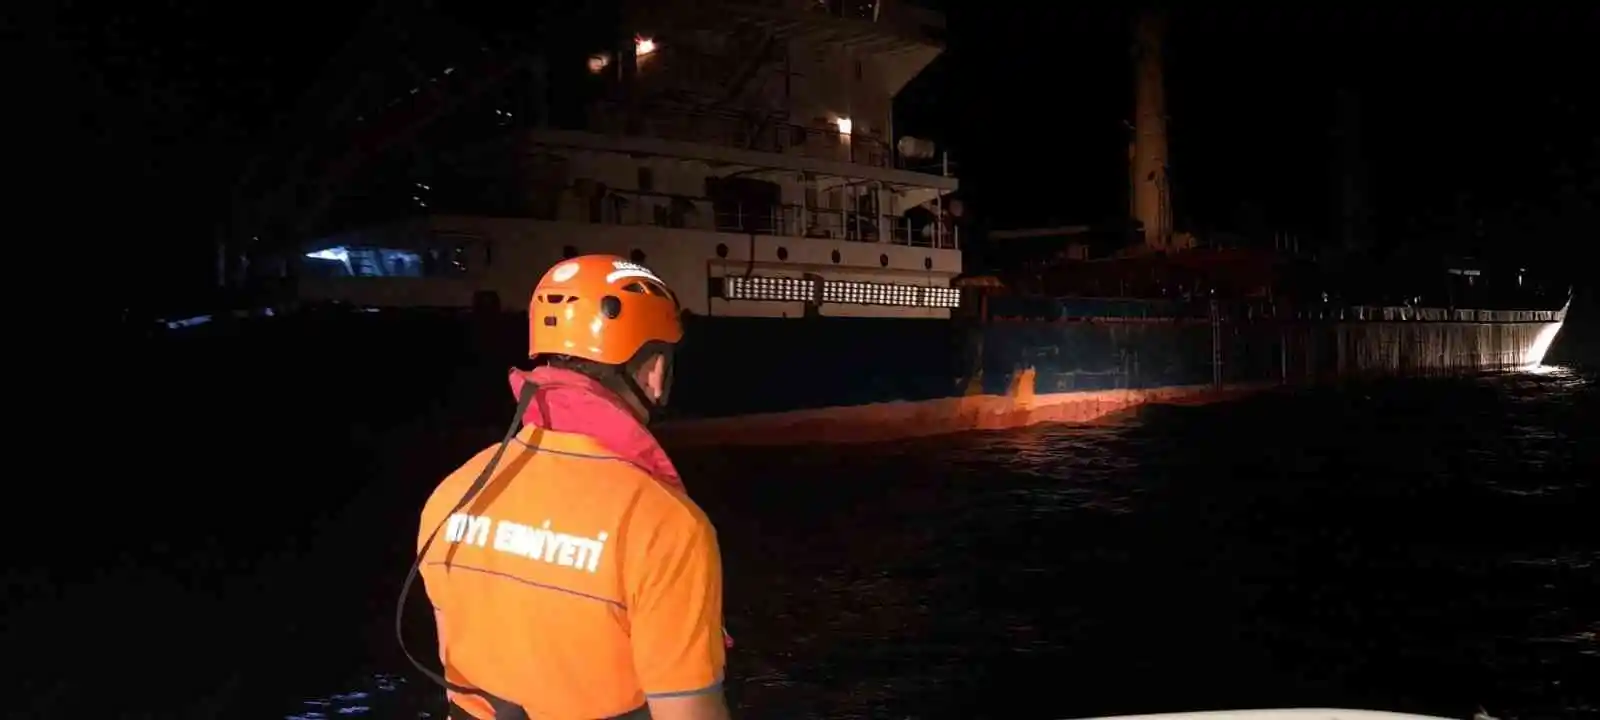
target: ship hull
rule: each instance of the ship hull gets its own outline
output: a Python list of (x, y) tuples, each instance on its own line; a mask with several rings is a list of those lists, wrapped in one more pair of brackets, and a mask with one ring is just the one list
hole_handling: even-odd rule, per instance
[[(999, 318), (983, 322), (864, 318), (690, 317), (678, 356), (672, 418), (688, 421), (792, 415), (814, 424), (833, 414), (853, 424), (876, 422), (864, 408), (895, 406), (918, 417), (882, 421), (893, 424), (920, 423), (926, 428), (898, 427), (895, 432), (917, 434), (939, 430), (939, 413), (987, 413), (1090, 399), (1108, 412), (1152, 399), (1208, 395), (1231, 389), (1301, 384), (1361, 376), (1441, 375), (1513, 370), (1538, 364), (1563, 324), (1560, 310), (1524, 315), (1524, 321), (1427, 320), (1414, 313), (1405, 319), (1162, 317), (1127, 309), (1149, 307), (1121, 303), (1122, 312), (1097, 306), (1098, 315), (1049, 321)], [(527, 316), (515, 313), (487, 315), (461, 314), (456, 321), (433, 320), (431, 338), (413, 337), (417, 343), (454, 344), (487, 374), (522, 360)], [(351, 316), (349, 322), (402, 322), (386, 311)], [(1092, 419), (1077, 411), (1044, 419)]]
[(781, 322), (705, 319), (689, 328), (694, 345), (686, 348), (675, 397), (677, 421), (662, 428), (667, 438), (679, 445), (782, 444), (878, 441), (974, 430), (1015, 428), (1045, 422), (1090, 422), (1151, 403), (1194, 403), (1230, 399), (1262, 389), (1359, 377), (1435, 376), (1516, 370), (1537, 365), (1560, 330), (1563, 318), (1553, 312), (1548, 319), (1505, 322), (1398, 320), (1132, 318), (1107, 316), (1050, 322), (1015, 320), (977, 324), (828, 319)]
[[(737, 318), (698, 318), (690, 326), (680, 376), (686, 413), (704, 417), (979, 395), (1051, 394), (1222, 385), (1293, 384), (1357, 376), (1399, 376), (1502, 371), (1537, 365), (1560, 329), (1562, 320), (1551, 314), (1550, 319), (1513, 322), (1267, 318), (1251, 320), (1106, 316), (1053, 321), (1003, 320), (979, 323), (827, 318), (783, 321)], [(747, 390), (729, 385), (748, 382)]]
[[(680, 444), (779, 444), (881, 440), (1057, 421), (1091, 421), (1146, 403), (1226, 399), (1256, 389), (1365, 376), (1437, 375), (1511, 370), (1537, 365), (1563, 325), (1565, 311), (1538, 311), (1505, 317), (1497, 314), (1458, 320), (1411, 309), (1389, 313), (1350, 310), (1283, 317), (1194, 316), (1161, 311), (1150, 304), (1081, 301), (1078, 312), (1057, 319), (921, 320), (894, 318), (779, 318), (690, 316), (678, 358), (673, 403), (662, 434)], [(501, 415), (508, 400), (504, 372), (525, 358), (527, 317), (517, 312), (381, 310), (374, 312), (304, 312), (253, 321), (272, 325), (259, 331), (218, 333), (233, 355), (282, 355), (285, 347), (320, 347), (326, 352), (284, 355), (285, 362), (316, 362), (321, 378), (364, 377), (376, 367), (442, 399), (468, 423)], [(187, 336), (212, 333), (214, 324), (173, 331)], [(254, 350), (237, 346), (253, 336), (264, 346)]]

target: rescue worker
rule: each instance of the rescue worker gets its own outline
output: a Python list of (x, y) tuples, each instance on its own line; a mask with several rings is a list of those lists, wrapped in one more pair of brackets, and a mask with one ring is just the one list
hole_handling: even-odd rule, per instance
[(729, 716), (721, 689), (725, 656), (720, 555), (713, 527), (699, 507), (688, 498), (675, 468), (644, 424), (669, 398), (674, 347), (682, 337), (679, 302), (661, 279), (640, 265), (613, 256), (591, 255), (563, 261), (547, 272), (535, 288), (529, 311), (531, 372), (513, 370), (510, 380), (520, 408), (504, 443), (484, 450), (441, 483), (423, 510), (417, 564), (436, 617), (443, 677), (450, 705), (450, 718), (461, 720), (652, 718), (659, 720), (723, 720)]

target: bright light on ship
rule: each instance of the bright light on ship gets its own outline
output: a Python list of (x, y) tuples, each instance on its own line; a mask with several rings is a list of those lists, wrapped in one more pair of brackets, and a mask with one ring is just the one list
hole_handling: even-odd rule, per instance
[(849, 117), (841, 116), (834, 120), (838, 131), (841, 135), (849, 135), (852, 133), (853, 123)]
[(326, 260), (341, 262), (348, 262), (349, 258), (348, 250), (343, 247), (334, 247), (308, 253), (304, 256), (309, 259)]
[(727, 299), (781, 301), (809, 301), (815, 299), (815, 281), (809, 279), (778, 277), (724, 277), (724, 295)]
[[(960, 292), (958, 288), (850, 281), (830, 281), (822, 281), (820, 299), (824, 303), (935, 308), (955, 308), (960, 306)], [(802, 278), (729, 276), (722, 278), (722, 298), (733, 300), (808, 302), (818, 300), (816, 280)]]
[(909, 307), (954, 308), (959, 306), (960, 291), (954, 288), (847, 281), (826, 281), (823, 286), (822, 301), (835, 303), (900, 306)]
[(636, 52), (636, 56), (641, 57), (646, 56), (656, 51), (657, 46), (652, 38), (636, 35), (635, 38)]
[(1523, 360), (1523, 369), (1532, 372), (1538, 372), (1543, 365), (1542, 361), (1558, 335), (1564, 323), (1559, 321), (1547, 325), (1540, 330), (1533, 343), (1531, 343), (1525, 352)]

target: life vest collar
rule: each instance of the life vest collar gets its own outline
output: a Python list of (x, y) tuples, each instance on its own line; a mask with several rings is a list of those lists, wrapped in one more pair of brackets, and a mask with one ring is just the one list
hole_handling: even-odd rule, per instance
[(546, 429), (554, 433), (574, 434), (589, 438), (607, 451), (645, 471), (659, 482), (681, 492), (686, 491), (680, 475), (660, 444), (621, 399), (597, 380), (575, 371), (549, 366), (542, 366), (530, 371), (512, 370), (509, 380), (513, 396), (520, 396), (524, 385), (531, 381), (537, 386), (538, 401), (529, 404), (523, 419), (524, 425)]

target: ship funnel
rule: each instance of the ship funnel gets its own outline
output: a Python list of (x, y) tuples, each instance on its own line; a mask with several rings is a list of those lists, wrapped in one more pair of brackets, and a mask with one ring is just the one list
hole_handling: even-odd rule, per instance
[(902, 157), (910, 159), (926, 159), (934, 157), (936, 150), (934, 143), (930, 140), (908, 136), (904, 136), (898, 139), (897, 150)]

